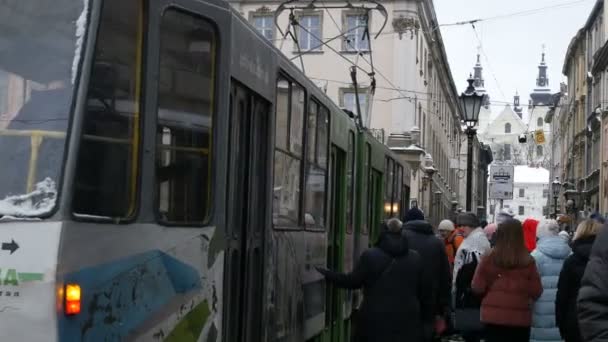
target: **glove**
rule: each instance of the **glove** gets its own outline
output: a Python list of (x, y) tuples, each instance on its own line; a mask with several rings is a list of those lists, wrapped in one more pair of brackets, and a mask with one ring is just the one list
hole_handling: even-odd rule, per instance
[(327, 274), (331, 271), (326, 268), (318, 266), (315, 266), (315, 268), (317, 271), (318, 272), (325, 276)]

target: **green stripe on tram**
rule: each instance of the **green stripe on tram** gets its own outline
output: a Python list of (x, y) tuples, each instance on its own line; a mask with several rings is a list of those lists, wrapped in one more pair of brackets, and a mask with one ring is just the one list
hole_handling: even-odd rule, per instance
[(165, 340), (167, 342), (187, 342), (191, 341), (193, 342), (198, 341), (203, 328), (209, 317), (211, 312), (207, 300), (205, 300), (199, 304), (182, 319), (176, 326), (173, 331), (169, 334)]
[(43, 279), (43, 273), (18, 273), (18, 277), (20, 282), (25, 282), (42, 281)]

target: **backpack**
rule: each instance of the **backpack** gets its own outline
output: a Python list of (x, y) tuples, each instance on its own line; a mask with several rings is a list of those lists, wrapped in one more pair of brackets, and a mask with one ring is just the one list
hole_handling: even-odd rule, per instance
[(482, 298), (474, 293), (471, 288), (471, 285), (478, 263), (477, 255), (473, 252), (467, 252), (472, 254), (472, 262), (463, 265), (460, 269), (456, 277), (456, 289), (455, 308), (480, 308), (481, 304)]

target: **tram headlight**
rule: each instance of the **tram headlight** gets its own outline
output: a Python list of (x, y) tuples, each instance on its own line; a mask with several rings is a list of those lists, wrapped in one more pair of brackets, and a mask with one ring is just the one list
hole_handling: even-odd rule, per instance
[(66, 284), (64, 294), (65, 292), (65, 306), (64, 310), (66, 315), (75, 315), (80, 313), (81, 309), (81, 287), (77, 284)]

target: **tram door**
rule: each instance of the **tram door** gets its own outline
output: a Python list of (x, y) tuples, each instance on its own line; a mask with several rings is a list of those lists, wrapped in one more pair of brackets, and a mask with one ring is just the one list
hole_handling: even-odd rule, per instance
[(270, 107), (269, 103), (247, 88), (233, 81), (231, 90), (230, 119), (229, 188), (228, 205), (228, 232), (229, 236), (228, 261), (226, 273), (229, 294), (227, 301), (226, 341), (251, 342), (258, 342), (262, 340), (263, 266), (263, 242), (266, 212), (266, 192), (269, 172), (268, 153), (269, 142), (268, 125)]
[[(327, 253), (327, 265), (329, 269), (336, 270), (341, 270), (342, 228), (344, 225), (346, 216), (344, 203), (345, 189), (345, 179), (346, 155), (343, 151), (332, 145), (330, 159), (330, 187), (331, 191), (330, 214), (330, 222), (328, 234)], [(331, 330), (331, 337), (330, 341), (338, 341), (340, 330), (338, 326), (340, 319), (340, 308), (342, 304), (339, 297), (339, 290), (334, 286), (326, 285), (326, 327)]]

